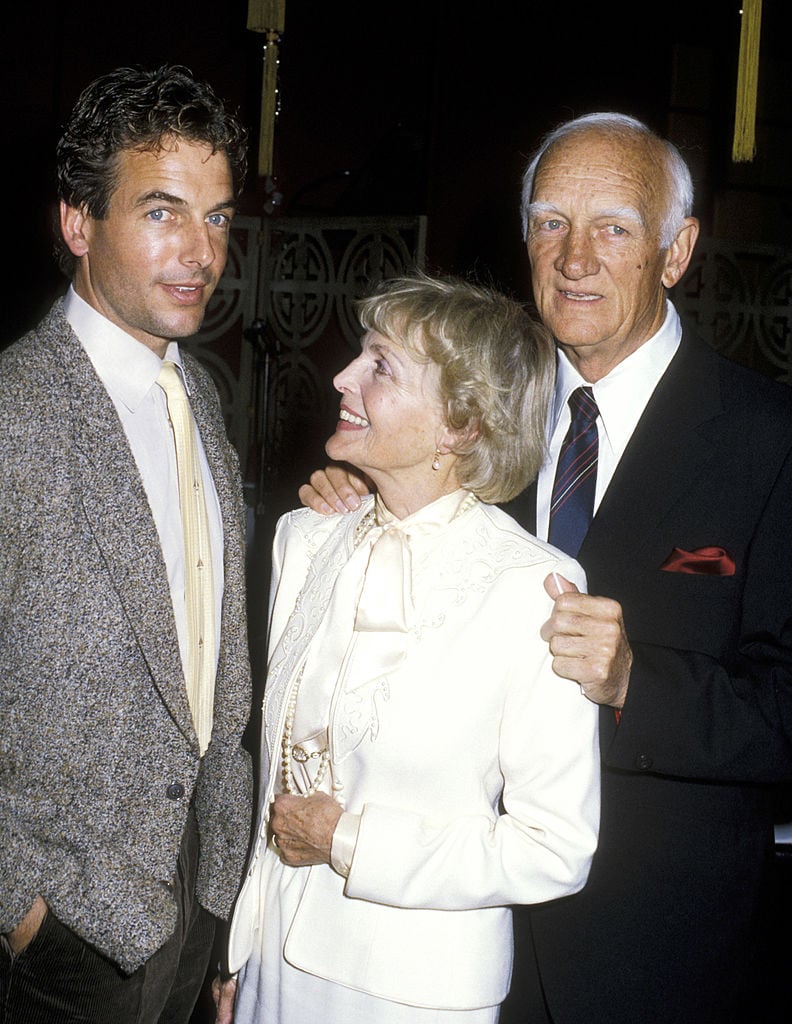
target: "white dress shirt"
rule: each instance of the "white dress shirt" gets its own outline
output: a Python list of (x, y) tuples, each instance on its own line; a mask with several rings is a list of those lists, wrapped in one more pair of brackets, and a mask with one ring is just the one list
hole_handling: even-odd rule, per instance
[(659, 331), (620, 363), (603, 378), (592, 385), (586, 382), (559, 348), (556, 386), (547, 432), (548, 456), (540, 471), (537, 483), (537, 536), (546, 541), (548, 534), (550, 504), (559, 452), (571, 420), (568, 399), (578, 386), (591, 386), (599, 411), (597, 425), (599, 436), (599, 450), (594, 511), (598, 507), (647, 403), (677, 350), (682, 336), (681, 322), (671, 302), (667, 301), (666, 317)]
[[(163, 362), (156, 353), (115, 325), (82, 299), (71, 287), (64, 299), (65, 315), (115, 406), (140, 473), (157, 529), (167, 571), (183, 667), (187, 666), (187, 632), (183, 535), (181, 522), (175, 449), (164, 392), (156, 382)], [(196, 430), (206, 499), (213, 560), (216, 622), (220, 624), (223, 586), (223, 530), (219, 502), (200, 436)], [(178, 344), (170, 341), (165, 358), (179, 367), (188, 396), (189, 387), (184, 376)], [(219, 651), (220, 629), (216, 629), (216, 658)]]

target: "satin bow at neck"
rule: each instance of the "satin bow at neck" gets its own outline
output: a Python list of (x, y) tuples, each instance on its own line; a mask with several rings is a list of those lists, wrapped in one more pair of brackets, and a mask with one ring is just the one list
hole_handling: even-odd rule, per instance
[(391, 525), (384, 527), (376, 527), (369, 558), (357, 607), (354, 630), (358, 632), (391, 631), (408, 632), (413, 622), (414, 608), (412, 594), (412, 556), (408, 536), (401, 530)]
[(466, 507), (472, 496), (466, 491), (460, 489), (439, 499), (403, 520), (396, 519), (378, 499), (375, 508), (377, 525), (371, 529), (365, 540), (372, 546), (357, 606), (354, 628), (356, 632), (409, 632), (415, 621), (413, 594), (413, 564), (415, 549), (422, 539), (438, 533)]

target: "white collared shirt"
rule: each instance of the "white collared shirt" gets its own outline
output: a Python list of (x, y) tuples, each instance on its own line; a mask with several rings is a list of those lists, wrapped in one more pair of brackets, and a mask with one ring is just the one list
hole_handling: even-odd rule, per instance
[[(115, 325), (87, 303), (70, 287), (64, 301), (65, 315), (115, 406), (140, 473), (157, 529), (167, 572), (183, 667), (187, 666), (187, 635), (183, 536), (181, 522), (175, 449), (164, 392), (156, 383), (163, 362), (156, 353)], [(223, 586), (223, 528), (218, 498), (201, 439), (198, 432), (199, 456), (204, 482), (214, 570), (216, 623), (220, 624)], [(179, 367), (188, 396), (189, 388), (184, 375), (178, 343), (170, 341), (165, 358)], [(219, 651), (220, 628), (216, 632), (216, 655)]]
[(540, 471), (537, 484), (537, 537), (545, 540), (548, 534), (550, 501), (559, 453), (571, 419), (568, 401), (573, 391), (581, 385), (591, 386), (599, 411), (597, 422), (599, 437), (599, 453), (594, 507), (596, 511), (647, 403), (677, 350), (681, 339), (682, 331), (679, 317), (671, 302), (667, 301), (666, 317), (658, 332), (616, 366), (603, 378), (592, 385), (584, 380), (562, 351), (558, 350), (557, 377), (547, 436), (548, 457)]

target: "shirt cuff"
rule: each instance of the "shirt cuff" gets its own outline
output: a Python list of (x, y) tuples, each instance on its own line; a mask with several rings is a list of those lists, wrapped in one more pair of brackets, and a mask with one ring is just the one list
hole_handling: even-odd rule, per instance
[(337, 824), (333, 834), (331, 848), (331, 864), (334, 870), (344, 877), (348, 877), (352, 862), (360, 825), (360, 815), (347, 812), (343, 812)]

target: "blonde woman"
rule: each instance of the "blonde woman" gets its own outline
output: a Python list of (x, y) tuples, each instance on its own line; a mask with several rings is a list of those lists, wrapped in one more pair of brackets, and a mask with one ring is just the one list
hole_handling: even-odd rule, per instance
[(356, 513), (326, 518), (304, 507), (281, 518), (274, 545), (269, 666), (263, 717), (263, 780), (258, 837), (232, 926), (229, 964), (240, 972), (236, 1024), (493, 1023), (509, 987), (512, 958), (511, 904), (542, 902), (579, 891), (586, 879), (597, 836), (599, 809), (597, 707), (555, 674), (539, 628), (552, 609), (542, 581), (553, 570), (584, 587), (579, 565), (531, 536), (495, 505), (517, 495), (538, 472), (554, 368), (553, 340), (516, 302), (459, 280), (400, 279), (361, 303), (362, 351), (334, 380), (340, 399), (338, 422), (325, 451), (365, 474), (377, 488)]

